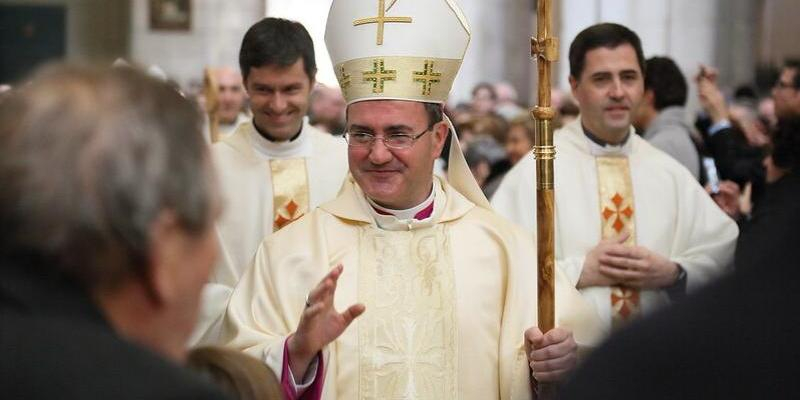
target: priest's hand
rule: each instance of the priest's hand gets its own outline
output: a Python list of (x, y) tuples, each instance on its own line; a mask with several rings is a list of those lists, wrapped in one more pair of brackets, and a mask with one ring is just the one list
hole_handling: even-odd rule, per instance
[(615, 246), (600, 257), (600, 271), (622, 285), (635, 288), (648, 289), (662, 288), (673, 285), (678, 278), (680, 271), (677, 264), (654, 252), (642, 246)]
[(338, 279), (343, 271), (342, 265), (338, 265), (329, 272), (316, 287), (308, 295), (307, 302), (296, 331), (288, 340), (287, 346), (290, 358), (290, 366), (293, 376), (297, 379), (303, 379), (309, 366), (318, 353), (327, 345), (339, 337), (352, 322), (365, 311), (365, 306), (361, 304), (356, 304), (349, 307), (341, 314), (334, 309), (333, 301)]
[(627, 240), (630, 234), (626, 232), (618, 236), (602, 240), (585, 256), (582, 272), (576, 287), (580, 289), (587, 287), (598, 286), (613, 286), (618, 284), (613, 277), (605, 274), (601, 271), (601, 263), (600, 259), (608, 254), (613, 249), (626, 246), (622, 244)]
[(556, 382), (562, 380), (577, 364), (577, 345), (570, 331), (557, 327), (544, 334), (536, 327), (531, 327), (525, 331), (525, 342), (528, 361), (534, 378), (540, 382)]

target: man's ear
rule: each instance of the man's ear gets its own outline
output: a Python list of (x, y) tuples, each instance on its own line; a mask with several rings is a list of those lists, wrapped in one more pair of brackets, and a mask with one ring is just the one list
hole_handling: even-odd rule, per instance
[(434, 157), (438, 157), (440, 156), (446, 142), (449, 131), (449, 126), (444, 120), (439, 122), (434, 125), (432, 134), (433, 134), (435, 138), (434, 149)]
[(655, 108), (655, 95), (653, 90), (651, 89), (646, 89), (643, 96), (645, 104), (646, 104), (651, 107)]
[(179, 281), (180, 276), (178, 269), (182, 254), (182, 248), (185, 244), (182, 230), (173, 212), (163, 210), (150, 226), (150, 240), (145, 277), (143, 283), (150, 299), (157, 307), (174, 302), (178, 295)]
[(317, 82), (316, 79), (316, 75), (317, 71), (314, 71), (312, 76), (308, 76), (309, 80), (309, 94), (315, 90)]
[(578, 97), (576, 94), (577, 87), (578, 85), (578, 81), (574, 76), (570, 75), (568, 79), (570, 85), (572, 97), (577, 101)]

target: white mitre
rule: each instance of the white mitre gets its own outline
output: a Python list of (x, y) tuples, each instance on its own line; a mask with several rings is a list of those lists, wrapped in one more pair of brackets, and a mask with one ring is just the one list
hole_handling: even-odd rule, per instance
[(443, 103), (446, 99), (460, 66), (470, 39), (470, 33), (466, 20), (458, 6), (451, 0), (334, 0), (329, 13), (325, 38), (335, 71), (348, 103), (369, 98), (396, 99)]
[[(445, 103), (470, 41), (470, 30), (464, 14), (454, 0), (333, 0), (327, 22), (325, 40), (342, 92), (348, 104), (359, 101), (374, 100), (401, 100), (435, 103)], [(492, 209), (475, 181), (465, 161), (456, 137), (452, 136), (452, 143), (449, 158), (448, 182), (477, 206)], [(451, 122), (447, 120), (451, 130), (455, 132)]]

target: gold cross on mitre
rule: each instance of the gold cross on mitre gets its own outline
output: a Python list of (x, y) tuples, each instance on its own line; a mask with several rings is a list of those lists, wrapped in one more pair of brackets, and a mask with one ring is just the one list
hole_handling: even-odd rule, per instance
[(363, 80), (366, 82), (373, 82), (373, 93), (383, 93), (384, 87), (384, 81), (395, 81), (397, 75), (396, 70), (384, 70), (384, 59), (375, 59), (373, 62), (373, 71), (363, 71)]
[(413, 73), (414, 77), (413, 81), (415, 82), (422, 83), (422, 95), (428, 96), (431, 94), (432, 84), (441, 82), (439, 78), (443, 75), (439, 72), (434, 72), (434, 62), (430, 60), (425, 60), (424, 67), (423, 71), (414, 71)]
[(412, 23), (412, 17), (386, 17), (385, 13), (395, 4), (397, 0), (393, 0), (388, 7), (385, 7), (385, 0), (378, 0), (378, 16), (375, 17), (363, 18), (353, 21), (353, 26), (356, 26), (375, 23), (378, 27), (377, 32), (377, 38), (376, 45), (383, 45), (384, 31), (384, 23)]

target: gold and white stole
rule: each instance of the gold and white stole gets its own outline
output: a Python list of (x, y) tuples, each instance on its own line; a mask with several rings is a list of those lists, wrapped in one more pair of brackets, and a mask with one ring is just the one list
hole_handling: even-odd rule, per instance
[(411, 398), (426, 400), (457, 398), (457, 329), (455, 281), (447, 230), (444, 224), (435, 224), (429, 227), (401, 231), (391, 231), (369, 226), (362, 229), (359, 240), (360, 265), (358, 271), (358, 285), (359, 301), (366, 305), (368, 311), (358, 319), (359, 399), (390, 399)]
[(273, 197), (273, 233), (296, 220), (309, 211), (309, 189), (306, 158), (290, 158), (288, 159), (273, 159), (269, 161), (271, 174)]
[[(636, 245), (636, 238), (633, 189), (628, 157), (615, 156), (601, 156), (596, 158), (599, 193), (599, 208), (601, 219), (601, 238), (606, 239), (619, 235), (624, 232), (629, 232), (630, 235), (624, 244), (629, 245)], [(638, 289), (621, 286), (612, 286), (611, 290), (612, 326), (617, 327), (640, 313), (640, 299)]]

